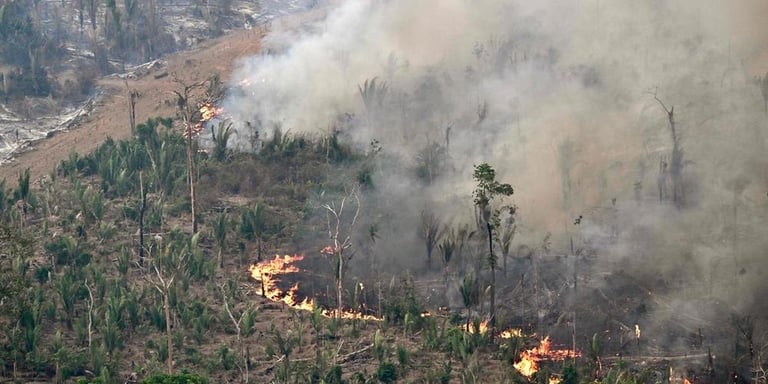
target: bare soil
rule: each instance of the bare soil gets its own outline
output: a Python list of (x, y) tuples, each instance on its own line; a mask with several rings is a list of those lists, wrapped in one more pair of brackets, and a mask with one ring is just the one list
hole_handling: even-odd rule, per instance
[[(89, 116), (74, 129), (56, 134), (52, 137), (36, 142), (32, 149), (20, 154), (11, 162), (0, 167), (0, 179), (15, 180), (19, 172), (29, 167), (33, 180), (47, 174), (73, 151), (83, 154), (88, 153), (97, 147), (108, 137), (118, 140), (128, 138), (131, 133), (129, 118), (129, 89), (139, 91), (139, 96), (136, 106), (136, 119), (137, 124), (153, 117), (171, 117), (176, 115), (176, 107), (174, 90), (180, 90), (180, 84), (173, 81), (173, 74), (186, 83), (191, 83), (204, 80), (218, 72), (226, 82), (238, 58), (254, 54), (259, 51), (262, 32), (255, 29), (234, 32), (219, 38), (202, 43), (200, 47), (192, 51), (180, 52), (164, 58), (167, 64), (166, 68), (158, 68), (140, 78), (124, 80), (116, 77), (105, 77), (99, 81), (98, 86), (107, 92)], [(155, 77), (165, 71), (169, 75), (159, 78)]]
[[(226, 85), (239, 59), (258, 53), (261, 48), (261, 41), (267, 31), (267, 27), (257, 27), (250, 30), (234, 31), (218, 38), (203, 42), (194, 50), (178, 52), (163, 58), (166, 66), (154, 69), (142, 77), (131, 79), (123, 79), (116, 77), (105, 77), (99, 80), (98, 85), (106, 93), (90, 114), (73, 129), (61, 132), (33, 144), (30, 149), (18, 155), (11, 161), (0, 166), (0, 180), (5, 179), (12, 185), (21, 171), (29, 167), (32, 181), (50, 173), (72, 150), (83, 155), (97, 148), (108, 137), (118, 140), (130, 137), (129, 106), (129, 92), (134, 89), (140, 93), (136, 106), (136, 124), (155, 117), (174, 117), (177, 112), (174, 90), (181, 90), (181, 85), (174, 81), (174, 76), (187, 84), (205, 80), (217, 72)], [(317, 20), (325, 16), (327, 8), (319, 7), (314, 10), (280, 18), (273, 22), (271, 26), (287, 29), (297, 28), (306, 23)], [(164, 72), (169, 75), (163, 77), (157, 76)]]

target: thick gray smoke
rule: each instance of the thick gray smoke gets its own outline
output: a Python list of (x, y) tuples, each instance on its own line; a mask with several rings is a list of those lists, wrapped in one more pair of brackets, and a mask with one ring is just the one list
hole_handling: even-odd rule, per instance
[[(680, 280), (686, 295), (712, 295), (729, 301), (735, 310), (749, 309), (766, 286), (758, 273), (765, 264), (762, 253), (768, 246), (765, 223), (768, 185), (766, 177), (766, 132), (768, 121), (757, 77), (768, 71), (768, 7), (763, 1), (559, 0), (548, 1), (498, 0), (361, 0), (344, 2), (306, 31), (274, 31), (266, 40), (271, 52), (244, 60), (235, 75), (239, 85), (226, 100), (223, 107), (234, 116), (243, 146), (255, 128), (265, 138), (276, 124), (294, 134), (327, 135), (333, 130), (364, 151), (374, 139), (383, 147), (374, 176), (376, 188), (388, 212), (375, 253), (401, 267), (416, 268), (423, 264), (423, 247), (416, 235), (422, 209), (429, 208), (446, 220), (472, 222), (472, 165), (487, 162), (497, 169), (498, 179), (515, 187), (514, 203), (519, 207), (517, 246), (523, 244), (536, 249), (549, 232), (554, 252), (567, 252), (570, 242), (595, 249), (605, 271), (619, 268), (671, 284)], [(426, 175), (416, 171), (430, 146), (439, 159)], [(679, 147), (675, 153), (667, 111), (673, 108)]]

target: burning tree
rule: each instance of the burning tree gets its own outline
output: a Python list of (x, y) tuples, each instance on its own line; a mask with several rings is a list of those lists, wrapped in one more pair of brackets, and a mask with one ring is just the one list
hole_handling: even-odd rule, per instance
[[(195, 138), (203, 131), (205, 123), (213, 119), (216, 115), (220, 113), (220, 109), (216, 108), (213, 103), (212, 88), (214, 88), (216, 75), (207, 81), (201, 81), (189, 84), (175, 77), (174, 81), (182, 86), (182, 91), (173, 91), (177, 97), (177, 106), (183, 122), (183, 131), (182, 133), (186, 140), (187, 148), (187, 163), (188, 179), (190, 191), (190, 200), (193, 230), (193, 233), (197, 233), (198, 225), (196, 206), (195, 175)], [(192, 103), (190, 99), (195, 91), (206, 86), (209, 82), (206, 101), (198, 104)]]
[(322, 249), (321, 252), (334, 258), (335, 266), (335, 275), (337, 295), (337, 307), (336, 318), (341, 318), (343, 311), (343, 281), (345, 261), (349, 261), (353, 254), (345, 252), (352, 246), (351, 235), (358, 218), (360, 210), (360, 200), (358, 194), (358, 187), (354, 187), (345, 194), (338, 203), (332, 202), (322, 205), (322, 208), (326, 211), (328, 235), (333, 244)]
[(187, 146), (187, 162), (188, 180), (190, 191), (190, 198), (192, 221), (193, 229), (193, 233), (197, 233), (197, 228), (198, 224), (196, 215), (195, 176), (194, 166), (193, 137), (198, 135), (201, 132), (197, 129), (197, 125), (192, 123), (193, 120), (194, 110), (190, 104), (189, 100), (192, 91), (203, 86), (203, 82), (187, 84), (178, 79), (173, 79), (182, 85), (182, 91), (173, 91), (177, 96), (177, 106), (181, 114), (183, 122), (183, 134), (186, 140)]
[[(497, 265), (497, 258), (494, 253), (493, 242), (494, 237), (493, 232), (500, 227), (500, 209), (492, 209), (491, 204), (492, 200), (497, 197), (511, 196), (514, 192), (511, 184), (501, 183), (496, 180), (495, 170), (488, 163), (484, 163), (475, 166), (473, 175), (474, 179), (477, 183), (477, 187), (473, 192), (473, 200), (481, 220), (485, 224), (488, 236), (488, 244), (489, 248), (488, 261), (491, 271), (490, 298), (490, 309), (489, 322), (490, 326), (495, 326), (495, 273)], [(510, 215), (514, 215), (515, 206), (508, 206)]]

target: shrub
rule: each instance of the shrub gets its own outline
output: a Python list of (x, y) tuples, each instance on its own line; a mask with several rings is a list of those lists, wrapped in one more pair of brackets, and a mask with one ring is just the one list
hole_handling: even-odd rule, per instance
[(383, 383), (392, 383), (396, 381), (398, 377), (397, 371), (395, 365), (391, 363), (387, 362), (382, 362), (376, 371), (376, 376), (379, 381)]
[(163, 374), (161, 375), (157, 375), (147, 379), (141, 381), (142, 384), (207, 384), (208, 380), (201, 376), (193, 374), (183, 374), (171, 375)]

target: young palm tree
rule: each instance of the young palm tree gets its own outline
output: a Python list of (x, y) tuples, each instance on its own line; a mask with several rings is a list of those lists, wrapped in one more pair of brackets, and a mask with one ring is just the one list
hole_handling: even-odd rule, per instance
[(464, 328), (468, 331), (470, 326), (471, 318), (471, 311), (474, 306), (478, 304), (479, 300), (479, 290), (473, 275), (469, 274), (464, 276), (462, 284), (459, 288), (462, 298), (463, 303), (467, 311), (466, 327)]
[(444, 228), (440, 220), (434, 213), (427, 211), (422, 211), (421, 216), (421, 229), (419, 233), (420, 238), (424, 241), (426, 247), (427, 263), (427, 270), (431, 269), (431, 264), (433, 252), (435, 247), (444, 233)]

